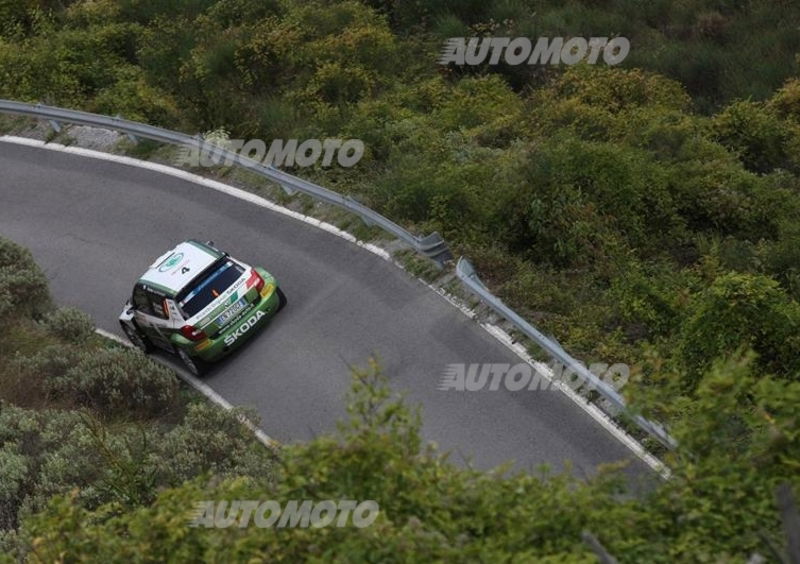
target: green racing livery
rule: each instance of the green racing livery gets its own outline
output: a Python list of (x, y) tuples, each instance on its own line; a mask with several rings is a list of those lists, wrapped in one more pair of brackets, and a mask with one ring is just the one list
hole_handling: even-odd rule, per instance
[(215, 248), (213, 243), (188, 240), (159, 257), (135, 284), (132, 295), (119, 318), (123, 330), (133, 344), (145, 352), (150, 352), (155, 347), (177, 354), (192, 374), (201, 375), (211, 363), (234, 351), (286, 305), (286, 297), (273, 276), (262, 268), (248, 265)]

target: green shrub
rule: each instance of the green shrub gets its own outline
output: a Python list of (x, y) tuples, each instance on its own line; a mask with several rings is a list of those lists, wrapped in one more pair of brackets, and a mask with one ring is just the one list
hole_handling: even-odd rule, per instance
[(67, 307), (61, 307), (43, 317), (42, 323), (46, 330), (53, 335), (69, 343), (76, 344), (81, 344), (88, 340), (94, 333), (94, 326), (93, 322), (89, 316), (77, 308)]
[(130, 120), (162, 126), (173, 126), (178, 120), (178, 110), (174, 101), (167, 93), (149, 84), (146, 80), (142, 68), (131, 66), (125, 66), (120, 68), (115, 81), (110, 85), (99, 90), (89, 108), (94, 112), (103, 114), (118, 115)]
[(125, 506), (150, 503), (160, 488), (180, 485), (183, 481), (208, 473), (230, 476), (252, 476), (257, 483), (266, 484), (272, 479), (272, 453), (254, 441), (252, 432), (237, 420), (238, 412), (229, 412), (206, 403), (192, 405), (186, 419), (170, 429), (161, 422), (105, 423), (89, 413), (54, 409), (31, 410), (0, 402), (0, 554), (20, 547), (26, 540), (7, 533), (16, 529), (20, 519), (43, 508), (52, 496), (75, 492), (75, 501), (90, 509), (109, 502)]
[(738, 155), (747, 169), (759, 173), (769, 172), (778, 167), (787, 167), (788, 161), (785, 145), (789, 136), (789, 132), (780, 119), (770, 111), (769, 107), (761, 103), (749, 101), (742, 101), (731, 104), (713, 118), (712, 123), (713, 134), (718, 141)]
[(757, 175), (746, 170), (739, 164), (726, 159), (687, 159), (674, 165), (670, 171), (670, 189), (680, 212), (690, 230), (699, 233), (715, 233), (719, 235), (729, 235), (754, 242), (763, 239), (772, 239), (778, 236), (778, 224), (781, 218), (791, 214), (798, 204), (790, 188), (782, 187), (778, 177)]
[[(0, 530), (15, 528), (19, 515), (42, 509), (51, 495), (66, 492), (75, 487), (82, 487), (81, 499), (88, 501), (95, 497), (92, 488), (87, 487), (97, 475), (100, 470), (99, 460), (91, 448), (91, 444), (77, 414), (58, 410), (31, 410), (0, 402), (0, 489), (0, 509)], [(95, 498), (91, 506), (103, 501), (111, 501), (109, 497)]]
[(788, 81), (782, 87), (772, 98), (769, 103), (772, 108), (782, 117), (791, 119), (800, 124), (800, 79), (795, 78)]
[(608, 298), (614, 306), (616, 320), (624, 329), (626, 334), (633, 340), (638, 340), (644, 337), (651, 341), (656, 337), (670, 337), (680, 322), (691, 287), (700, 283), (687, 271), (675, 271), (669, 263), (656, 265), (643, 265), (630, 263), (628, 269), (612, 280)]
[(690, 104), (690, 98), (681, 84), (657, 74), (639, 69), (621, 69), (588, 65), (576, 65), (566, 70), (547, 91), (546, 95), (561, 98), (574, 98), (585, 104), (614, 113), (635, 107), (650, 106), (659, 106), (665, 109), (686, 110)]
[(78, 347), (66, 346), (62, 343), (47, 343), (47, 334), (40, 330), (32, 337), (33, 351), (24, 352), (17, 350), (16, 354), (4, 368), (4, 384), (0, 396), (16, 405), (30, 407), (59, 405), (73, 406), (73, 397), (53, 389), (53, 382), (64, 375), (77, 361), (81, 352)]
[(365, 69), (357, 67), (344, 67), (337, 63), (328, 63), (318, 68), (309, 84), (308, 90), (306, 94), (311, 100), (317, 99), (326, 103), (337, 104), (353, 102), (368, 96), (375, 86), (374, 80)]
[(16, 529), (18, 522), (18, 512), (19, 502), (28, 472), (28, 460), (17, 452), (18, 448), (17, 443), (10, 442), (0, 446), (0, 554), (4, 552), (3, 531)]
[(19, 355), (13, 359), (12, 365), (22, 377), (30, 380), (35, 379), (47, 382), (64, 376), (69, 368), (77, 362), (81, 352), (79, 348), (65, 346), (61, 344), (48, 344), (39, 349), (35, 354), (29, 356)]
[(119, 7), (121, 16), (130, 21), (136, 21), (142, 23), (146, 23), (159, 17), (170, 18), (181, 16), (197, 16), (209, 7), (216, 3), (216, 0), (119, 0)]
[(695, 297), (689, 307), (689, 315), (682, 329), (679, 349), (680, 359), (686, 370), (685, 388), (692, 390), (700, 376), (715, 359), (727, 356), (742, 348), (747, 349), (752, 348), (759, 356), (759, 364), (765, 372), (794, 378), (800, 368), (800, 304), (790, 299), (775, 280), (766, 276), (737, 273), (729, 273), (718, 277), (711, 286)]
[[(270, 455), (269, 451), (253, 440), (253, 432), (240, 421), (241, 410), (225, 410), (206, 402), (190, 404), (182, 423), (160, 437), (155, 447), (158, 455), (155, 459), (156, 470), (159, 482), (177, 485), (206, 471), (219, 476), (252, 476), (265, 482), (272, 478), (268, 461)], [(257, 421), (252, 413), (247, 413), (248, 420)]]
[(117, 414), (130, 413), (151, 416), (163, 415), (177, 406), (178, 396), (178, 382), (173, 372), (148, 358), (139, 351), (123, 348), (114, 348), (88, 351), (82, 354), (75, 365), (70, 367), (63, 376), (52, 378), (50, 384), (53, 393), (73, 397), (77, 403), (91, 407), (103, 414)]
[(646, 256), (671, 250), (681, 243), (682, 221), (676, 212), (676, 203), (669, 189), (668, 177), (646, 152), (611, 143), (588, 142), (564, 135), (556, 141), (538, 146), (533, 150), (524, 166), (524, 180), (521, 185), (501, 195), (501, 215), (510, 227), (510, 247), (528, 257), (562, 266), (582, 266), (607, 263), (627, 246)]
[[(351, 419), (341, 424), (338, 436), (327, 436), (284, 448), (277, 482), (266, 485), (244, 478), (220, 481), (200, 478), (159, 493), (156, 502), (130, 511), (113, 504), (90, 512), (74, 495), (54, 500), (46, 510), (26, 520), (22, 531), (37, 540), (35, 557), (44, 560), (93, 558), (99, 560), (195, 561), (273, 555), (288, 561), (336, 555), (348, 560), (589, 562), (597, 560), (580, 535), (591, 530), (620, 562), (746, 561), (753, 553), (766, 554), (780, 550), (784, 538), (774, 495), (775, 485), (787, 480), (797, 492), (798, 429), (797, 404), (800, 399), (800, 383), (779, 382), (755, 373), (749, 357), (716, 364), (704, 377), (695, 402), (683, 420), (672, 429), (680, 449), (669, 457), (671, 479), (640, 482), (601, 470), (591, 477), (567, 471), (555, 476), (544, 466), (533, 472), (480, 471), (454, 463), (421, 440), (419, 417), (401, 403), (392, 400), (385, 382), (378, 387), (370, 374), (358, 374), (361, 390), (351, 394), (348, 409)], [(250, 527), (187, 527), (187, 513), (198, 501), (205, 500), (276, 500), (283, 506), (288, 499), (335, 499), (376, 500), (381, 510), (374, 524), (368, 528), (334, 527), (317, 530), (294, 527)]]
[(21, 316), (25, 317), (36, 316), (50, 308), (50, 300), (46, 277), (42, 271), (34, 261), (29, 251), (7, 239), (0, 237), (0, 320), (6, 319), (12, 316)]

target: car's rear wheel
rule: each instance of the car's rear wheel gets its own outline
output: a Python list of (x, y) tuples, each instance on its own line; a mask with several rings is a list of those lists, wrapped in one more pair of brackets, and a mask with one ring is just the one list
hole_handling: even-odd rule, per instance
[(279, 298), (279, 302), (278, 306), (277, 311), (279, 311), (284, 308), (288, 301), (284, 293), (280, 287), (279, 286), (276, 290)]
[(191, 374), (197, 377), (204, 375), (208, 369), (208, 364), (200, 359), (199, 358), (190, 356), (183, 348), (178, 348), (177, 353), (184, 365)]
[(153, 347), (152, 343), (149, 340), (138, 328), (126, 323), (121, 323), (121, 327), (131, 343), (137, 348), (146, 354), (152, 351)]

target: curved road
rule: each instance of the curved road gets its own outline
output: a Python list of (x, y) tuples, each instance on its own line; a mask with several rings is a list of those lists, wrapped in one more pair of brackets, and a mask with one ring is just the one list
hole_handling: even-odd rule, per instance
[(470, 459), (478, 468), (488, 468), (513, 459), (520, 470), (546, 463), (558, 470), (570, 459), (577, 474), (592, 474), (599, 463), (632, 459), (630, 472), (644, 475), (646, 466), (589, 416), (558, 392), (438, 392), (439, 377), (448, 363), (516, 363), (520, 359), (432, 291), (390, 263), (338, 237), (304, 223), (187, 181), (144, 169), (42, 149), (0, 142), (0, 233), (29, 248), (49, 278), (54, 298), (61, 304), (76, 306), (89, 313), (99, 327), (119, 334), (116, 317), (137, 278), (157, 255), (185, 238), (210, 239), (244, 261), (263, 265), (276, 275), (289, 297), (289, 306), (255, 339), (204, 380), (231, 403), (254, 407), (262, 418), (262, 429), (281, 442), (305, 439), (332, 430), (345, 413), (343, 399), (349, 385), (349, 365), (363, 365), (370, 354), (377, 354), (394, 388), (404, 391), (411, 402), (422, 404), (424, 437), (453, 452), (453, 460)]

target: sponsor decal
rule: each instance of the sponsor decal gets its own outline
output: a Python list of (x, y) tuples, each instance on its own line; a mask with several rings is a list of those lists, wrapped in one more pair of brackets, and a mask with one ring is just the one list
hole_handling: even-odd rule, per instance
[[(195, 315), (203, 319), (203, 320), (200, 324), (206, 324), (219, 315), (229, 303), (232, 303), (236, 300), (228, 301), (233, 294), (238, 293), (238, 289), (242, 287), (245, 283), (245, 279), (241, 277), (238, 281), (221, 295), (223, 300), (225, 300), (225, 304), (221, 306), (220, 303), (219, 298), (215, 298), (208, 306)], [(188, 299), (187, 297), (184, 302)]]
[(171, 269), (175, 267), (183, 258), (184, 254), (182, 253), (177, 253), (170, 256), (159, 268), (159, 272), (166, 272)]
[(265, 312), (259, 311), (249, 318), (233, 333), (224, 338), (224, 342), (226, 346), (230, 346), (236, 342), (239, 338), (247, 332), (254, 326), (255, 326), (260, 319), (265, 316)]
[(146, 284), (142, 284), (141, 288), (146, 292), (149, 292), (163, 298), (163, 297), (167, 297), (165, 293), (159, 289), (152, 286)]

